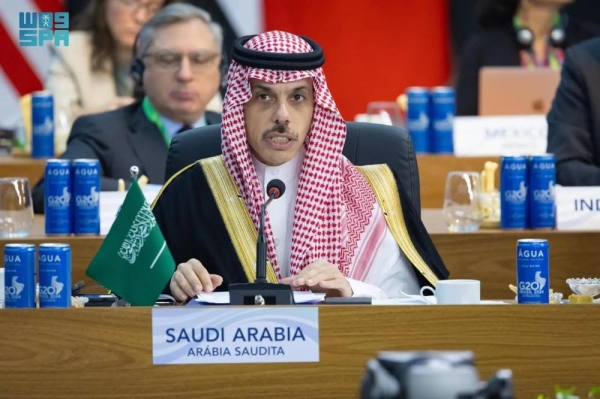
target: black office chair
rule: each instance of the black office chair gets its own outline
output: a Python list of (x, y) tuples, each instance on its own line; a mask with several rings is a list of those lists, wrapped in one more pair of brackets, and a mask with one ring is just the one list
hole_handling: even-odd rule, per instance
[[(395, 172), (414, 205), (420, 215), (420, 186), (417, 162), (411, 138), (405, 130), (397, 127), (376, 124), (356, 122), (346, 122), (348, 130), (343, 153), (353, 164), (358, 166), (385, 163)], [(193, 129), (175, 136), (171, 143), (167, 156), (165, 180), (167, 180), (178, 171), (197, 160), (214, 156), (221, 154), (221, 148), (220, 123), (204, 127)]]

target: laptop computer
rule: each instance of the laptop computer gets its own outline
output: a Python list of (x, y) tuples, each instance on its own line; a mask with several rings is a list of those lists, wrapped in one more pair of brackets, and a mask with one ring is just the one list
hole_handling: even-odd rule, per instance
[(549, 68), (541, 68), (531, 69), (519, 67), (485, 67), (480, 69), (479, 100), (479, 115), (484, 116), (513, 115), (524, 115), (547, 114), (551, 108), (554, 97), (560, 81), (560, 72)]

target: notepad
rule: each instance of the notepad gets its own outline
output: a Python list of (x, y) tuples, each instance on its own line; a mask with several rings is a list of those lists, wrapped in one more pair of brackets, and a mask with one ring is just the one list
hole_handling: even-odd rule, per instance
[[(208, 293), (202, 292), (197, 295), (195, 301), (202, 304), (223, 305), (230, 304), (230, 299), (229, 292), (216, 292)], [(295, 304), (305, 304), (318, 303), (324, 301), (325, 294), (301, 291), (293, 291), (294, 298)]]

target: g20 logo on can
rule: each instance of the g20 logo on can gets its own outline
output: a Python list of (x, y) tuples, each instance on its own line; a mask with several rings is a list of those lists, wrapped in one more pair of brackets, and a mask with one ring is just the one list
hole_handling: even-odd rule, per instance
[(520, 281), (518, 288), (520, 293), (531, 294), (531, 293), (536, 294), (540, 294), (545, 287), (547, 279), (541, 276), (541, 272), (537, 271), (534, 277), (534, 281)]
[(24, 288), (24, 284), (17, 281), (18, 277), (19, 276), (13, 276), (12, 278), (11, 285), (7, 285), (5, 288), (5, 295), (7, 298), (14, 299), (20, 299), (22, 295), (20, 295)]
[(23, 47), (44, 46), (46, 42), (52, 43), (57, 47), (61, 45), (65, 46), (69, 46), (69, 14), (66, 12), (19, 12), (19, 45)]
[(58, 276), (54, 275), (51, 279), (50, 285), (46, 286), (40, 285), (40, 296), (47, 299), (57, 299), (60, 295), (63, 290), (64, 284), (58, 281)]

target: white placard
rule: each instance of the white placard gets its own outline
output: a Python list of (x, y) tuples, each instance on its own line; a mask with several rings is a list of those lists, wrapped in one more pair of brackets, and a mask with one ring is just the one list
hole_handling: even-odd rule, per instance
[[(127, 192), (109, 191), (102, 191), (100, 194), (100, 235), (105, 236), (109, 231), (116, 217), (117, 213), (123, 202), (126, 196)], [(161, 185), (152, 185), (148, 184), (142, 190), (147, 202), (152, 205), (152, 203), (162, 187)]]
[(600, 187), (568, 187), (556, 186), (557, 224), (557, 230), (600, 230)]
[(280, 307), (208, 308), (198, 307), (181, 309), (165, 308), (153, 308), (152, 313), (153, 365), (175, 364), (261, 363), (306, 362), (319, 362), (319, 343), (318, 306), (297, 306), (295, 307)]
[(458, 156), (491, 156), (514, 155), (532, 155), (545, 154), (547, 149), (547, 122), (545, 116), (538, 115), (530, 116), (505, 116), (483, 117), (455, 117), (453, 127), (454, 154)]

